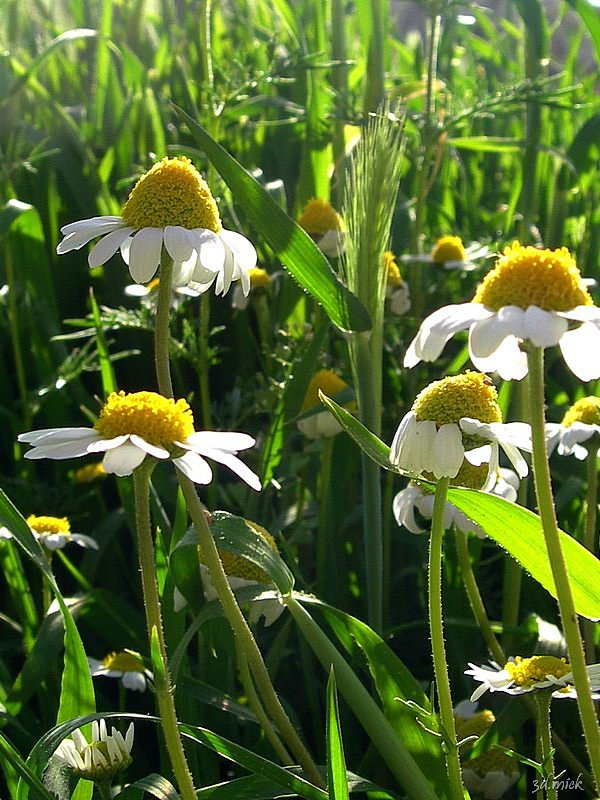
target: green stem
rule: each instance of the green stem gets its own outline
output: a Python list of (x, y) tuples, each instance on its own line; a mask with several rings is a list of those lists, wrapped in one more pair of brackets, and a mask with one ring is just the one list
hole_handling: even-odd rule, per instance
[(442, 551), (444, 531), (443, 521), (449, 478), (441, 478), (436, 485), (430, 539), (428, 574), (428, 599), (431, 643), (435, 680), (439, 706), (439, 714), (445, 744), (447, 748), (446, 761), (450, 781), (451, 797), (455, 800), (462, 800), (464, 795), (456, 733), (453, 706), (450, 688), (444, 638), (442, 604)]
[(494, 660), (502, 666), (506, 661), (505, 654), (492, 629), (473, 571), (468, 546), (468, 535), (455, 527), (455, 537), (458, 557), (463, 581), (476, 623), (483, 637), (487, 647)]
[(94, 782), (100, 796), (101, 800), (111, 800), (112, 796), (111, 789), (111, 781), (105, 781), (100, 781)]
[[(390, 770), (403, 788), (413, 800), (435, 800), (439, 797), (412, 756), (396, 733), (388, 720), (348, 663), (306, 610), (292, 595), (286, 595), (283, 600), (309, 644), (328, 674), (333, 665), (338, 689), (368, 735), (373, 745), (381, 755)], [(463, 796), (461, 791), (460, 800)]]
[(10, 247), (6, 246), (4, 250), (4, 260), (7, 283), (9, 288), (8, 295), (8, 320), (14, 363), (14, 367), (21, 412), (23, 416), (23, 428), (27, 430), (31, 427), (31, 407), (27, 397), (27, 390), (24, 363), (19, 332), (20, 315), (17, 305), (17, 286), (14, 269), (12, 253)]
[(543, 349), (530, 346), (527, 352), (530, 386), (530, 422), (532, 430), (532, 446), (533, 468), (537, 502), (555, 587), (575, 688), (577, 692), (577, 703), (596, 787), (600, 787), (600, 731), (593, 701), (579, 626), (565, 560), (560, 542), (553, 498), (545, 435), (544, 390), (544, 366)]
[(144, 602), (149, 639), (156, 630), (160, 656), (165, 669), (155, 670), (154, 684), (161, 720), (163, 733), (172, 768), (183, 800), (196, 800), (196, 792), (187, 762), (179, 732), (176, 712), (168, 669), (161, 610), (155, 568), (155, 558), (150, 515), (150, 477), (154, 464), (149, 457), (133, 472), (137, 539)]
[(155, 325), (155, 367), (157, 376), (162, 376), (163, 388), (162, 393), (169, 397), (173, 397), (173, 390), (170, 371), (169, 350), (169, 322), (171, 302), (173, 267), (173, 261), (164, 246), (161, 255), (157, 307)]
[(536, 736), (538, 759), (543, 766), (543, 774), (546, 781), (546, 800), (557, 800), (557, 790), (555, 784), (555, 775), (552, 742), (551, 740), (550, 707), (552, 692), (547, 690), (534, 692), (534, 698), (536, 709)]
[[(593, 553), (597, 553), (597, 515), (598, 493), (598, 466), (597, 462), (599, 446), (595, 435), (587, 444), (588, 453), (586, 463), (587, 482), (585, 527), (584, 536), (584, 546)], [(595, 663), (596, 658), (595, 635), (597, 624), (589, 620), (583, 620), (583, 634), (586, 655), (588, 663)]]
[(327, 587), (332, 585), (331, 576), (328, 571), (327, 555), (331, 545), (331, 531), (329, 523), (330, 516), (329, 511), (329, 493), (334, 437), (326, 437), (322, 439), (321, 461), (318, 486), (318, 499), (319, 503), (318, 520), (316, 566), (316, 583), (318, 595), (323, 599), (327, 599)]

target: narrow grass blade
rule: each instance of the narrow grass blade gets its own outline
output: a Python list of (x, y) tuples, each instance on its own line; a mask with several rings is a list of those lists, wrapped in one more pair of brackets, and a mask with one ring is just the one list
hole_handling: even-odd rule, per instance
[(343, 747), (335, 678), (335, 672), (332, 665), (327, 686), (326, 729), (327, 761), (327, 783), (330, 800), (348, 800), (349, 796), (346, 769), (346, 765)]

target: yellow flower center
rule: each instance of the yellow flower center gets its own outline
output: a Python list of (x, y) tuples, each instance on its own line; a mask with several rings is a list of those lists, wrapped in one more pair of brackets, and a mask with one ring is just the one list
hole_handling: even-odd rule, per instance
[(271, 279), (269, 274), (264, 268), (254, 267), (249, 269), (249, 276), (252, 290), (267, 288)]
[(315, 235), (322, 235), (331, 230), (343, 231), (343, 224), (340, 216), (327, 201), (316, 199), (311, 199), (305, 206), (299, 219), (298, 223), (307, 233)]
[(143, 661), (139, 654), (130, 650), (125, 650), (118, 652), (113, 652), (107, 655), (102, 661), (102, 665), (107, 669), (119, 672), (133, 672), (144, 673), (145, 669)]
[(447, 235), (438, 239), (431, 251), (431, 257), (435, 263), (442, 264), (448, 261), (462, 261), (466, 260), (466, 252), (460, 237)]
[(395, 255), (392, 251), (385, 251), (383, 255), (383, 260), (384, 268), (386, 271), (386, 278), (387, 286), (392, 287), (396, 287), (402, 285), (404, 281), (403, 281), (400, 270), (396, 262)]
[(107, 474), (101, 461), (96, 463), (88, 464), (76, 470), (73, 474), (73, 479), (75, 483), (82, 484), (89, 483), (99, 479), (106, 478)]
[(50, 516), (42, 516), (30, 515), (26, 521), (30, 529), (39, 534), (65, 534), (69, 533), (71, 529), (69, 520), (65, 517), (61, 518)]
[[(311, 380), (307, 389), (301, 409), (301, 413), (321, 404), (319, 397), (319, 390), (329, 397), (333, 397), (337, 394), (348, 388), (348, 384), (340, 378), (337, 374), (330, 370), (323, 369), (317, 372)], [(349, 410), (355, 407), (355, 403), (352, 401), (343, 406)]]
[[(226, 574), (231, 577), (235, 577), (263, 584), (269, 584), (272, 582), (267, 573), (251, 561), (227, 551), (219, 549), (219, 555)], [(244, 520), (275, 552), (279, 552), (274, 539), (266, 529), (258, 524), (249, 520)], [(201, 547), (198, 547), (200, 562), (204, 563), (204, 558)]]
[(497, 261), (495, 266), (485, 277), (477, 289), (473, 301), (496, 311), (505, 306), (517, 306), (523, 309), (533, 306), (549, 311), (566, 311), (581, 305), (593, 305), (592, 299), (582, 280), (581, 275), (570, 252), (564, 247), (556, 250), (540, 249), (515, 242), (506, 248)]
[(561, 424), (565, 427), (569, 427), (576, 422), (580, 422), (591, 425), (600, 425), (600, 398), (592, 397), (583, 397), (577, 401), (569, 408), (564, 417)]
[(170, 449), (174, 442), (183, 441), (194, 431), (193, 414), (187, 402), (182, 399), (176, 401), (153, 392), (142, 391), (128, 394), (122, 391), (110, 394), (94, 427), (104, 438), (110, 439), (124, 434), (136, 434), (149, 443)]
[[(481, 737), (492, 725), (496, 719), (492, 711), (488, 710), (484, 710), (474, 714), (470, 718), (465, 718), (455, 714), (455, 723), (457, 739), (462, 740), (472, 736)], [(474, 741), (463, 744), (460, 749), (462, 754), (469, 751), (474, 745)]]
[(160, 285), (160, 278), (155, 278), (146, 284), (146, 288), (149, 294), (157, 293)]
[(563, 658), (559, 658), (552, 656), (544, 655), (546, 656), (533, 656), (529, 658), (516, 657), (515, 662), (509, 662), (504, 665), (504, 669), (510, 674), (516, 686), (530, 687), (538, 683), (546, 681), (546, 676), (551, 675), (557, 678), (561, 678), (565, 675), (571, 672), (571, 665)]
[(215, 200), (207, 184), (188, 157), (177, 157), (172, 159), (164, 158), (141, 177), (132, 190), (122, 210), (122, 219), (126, 225), (138, 229), (149, 227), (162, 228), (169, 226), (179, 226), (187, 229), (204, 228), (219, 234), (222, 229), (221, 221)]
[(487, 376), (470, 370), (463, 374), (449, 377), (433, 382), (419, 393), (412, 407), (418, 421), (432, 420), (439, 426), (451, 423), (458, 424), (461, 418), (468, 417), (487, 423), (502, 421), (501, 411), (497, 401), (497, 391)]
[[(488, 773), (497, 772), (502, 772), (508, 775), (518, 772), (519, 768), (516, 760), (496, 747), (493, 746), (486, 752), (472, 759), (463, 762), (463, 768), (470, 769), (477, 773), (481, 777), (485, 777)], [(503, 746), (512, 749), (515, 745), (514, 741), (511, 736), (499, 742)]]

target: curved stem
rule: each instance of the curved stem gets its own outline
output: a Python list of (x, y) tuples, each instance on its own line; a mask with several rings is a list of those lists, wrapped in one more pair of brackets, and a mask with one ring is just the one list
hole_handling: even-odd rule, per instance
[(533, 466), (537, 503), (556, 592), (574, 683), (577, 693), (577, 703), (596, 787), (600, 787), (600, 733), (593, 700), (578, 621), (566, 565), (560, 541), (553, 499), (545, 435), (543, 349), (531, 346), (527, 352), (530, 386), (530, 420), (532, 432), (532, 446)]
[(154, 683), (164, 737), (172, 768), (183, 800), (196, 800), (196, 793), (185, 755), (179, 731), (171, 684), (168, 670), (161, 611), (155, 568), (155, 558), (150, 515), (150, 477), (154, 464), (148, 457), (133, 473), (134, 483), (135, 511), (138, 550), (148, 634), (151, 640), (155, 630), (158, 643), (160, 656), (164, 668), (155, 671), (155, 679)]
[(442, 605), (442, 550), (444, 531), (443, 521), (449, 478), (441, 478), (436, 486), (430, 538), (428, 577), (428, 592), (430, 631), (435, 680), (439, 706), (439, 713), (443, 736), (443, 740), (447, 747), (446, 762), (450, 782), (451, 796), (454, 800), (462, 800), (464, 795), (456, 733), (453, 706), (449, 681), (444, 639)]
[[(586, 463), (587, 488), (586, 495), (586, 511), (584, 537), (583, 545), (593, 553), (597, 553), (597, 520), (598, 488), (598, 452), (599, 448), (596, 435), (587, 446), (588, 453)], [(595, 635), (596, 623), (589, 620), (583, 620), (583, 633), (586, 655), (588, 663), (595, 663), (596, 656)]]

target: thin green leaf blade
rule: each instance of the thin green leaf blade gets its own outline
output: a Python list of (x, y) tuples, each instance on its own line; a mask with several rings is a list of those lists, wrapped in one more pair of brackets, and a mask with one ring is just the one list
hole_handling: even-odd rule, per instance
[(343, 330), (365, 331), (371, 327), (371, 321), (365, 308), (358, 300), (339, 280), (326, 259), (310, 238), (280, 207), (264, 188), (247, 173), (242, 166), (191, 117), (181, 109), (176, 110), (189, 126), (192, 134), (214, 165), (247, 215), (252, 225), (264, 238), (277, 256), (299, 284), (321, 304), (334, 324)]
[(327, 783), (330, 800), (348, 800), (349, 794), (346, 773), (346, 765), (342, 740), (334, 669), (332, 664), (327, 686), (326, 731), (327, 757)]

